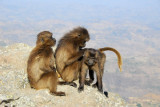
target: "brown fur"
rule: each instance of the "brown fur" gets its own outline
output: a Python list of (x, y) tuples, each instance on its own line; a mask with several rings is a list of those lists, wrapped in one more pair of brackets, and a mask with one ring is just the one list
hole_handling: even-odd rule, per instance
[(57, 47), (55, 55), (56, 57), (56, 62), (57, 70), (63, 80), (68, 84), (72, 85), (76, 87), (76, 85), (73, 81), (79, 78), (79, 74), (81, 66), (81, 62), (83, 62), (80, 60), (84, 53), (84, 50), (80, 48), (86, 47), (85, 46), (85, 42), (88, 41), (89, 41), (90, 38), (87, 29), (86, 29), (82, 27), (77, 27), (79, 28), (76, 28), (71, 31), (63, 36), (60, 40)]
[(66, 94), (63, 92), (58, 92), (56, 91), (57, 89), (58, 78), (56, 72), (55, 73), (56, 69), (54, 66), (55, 63), (53, 62), (55, 61), (54, 54), (51, 47), (55, 45), (56, 41), (55, 38), (52, 38), (52, 33), (51, 33), (48, 31), (44, 31), (40, 33), (39, 33), (37, 37), (36, 47), (31, 51), (28, 61), (27, 68), (28, 77), (31, 87), (37, 89), (43, 89), (48, 88), (50, 91), (50, 93), (59, 96), (63, 96)]
[[(97, 80), (97, 82), (92, 86), (94, 87), (98, 87), (98, 90), (101, 92), (103, 92), (102, 75), (103, 76), (104, 69), (104, 65), (106, 60), (106, 55), (102, 52), (108, 50), (115, 52), (118, 58), (118, 64), (121, 72), (122, 68), (121, 69), (122, 64), (122, 60), (121, 56), (118, 51), (113, 48), (107, 47), (104, 48), (99, 48), (101, 49), (97, 50), (90, 48), (86, 49), (83, 59), (82, 67), (80, 75), (80, 79), (79, 80), (80, 84), (79, 89), (78, 87), (79, 92), (84, 90), (84, 82), (86, 85), (90, 85), (94, 80), (94, 71), (96, 72)], [(89, 79), (89, 81), (85, 81), (86, 75), (87, 70), (89, 70), (90, 81)]]

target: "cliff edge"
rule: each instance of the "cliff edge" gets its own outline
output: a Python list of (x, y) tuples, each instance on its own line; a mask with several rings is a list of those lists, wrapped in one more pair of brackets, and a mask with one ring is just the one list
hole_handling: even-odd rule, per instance
[[(1, 47), (0, 48), (0, 106), (17, 107), (47, 107), (100, 107), (124, 107), (128, 106), (124, 99), (121, 98), (118, 94), (110, 92), (108, 92), (108, 98), (100, 93), (95, 89), (90, 86), (86, 86), (83, 88), (85, 88), (83, 92), (79, 93), (77, 89), (73, 87), (69, 86), (59, 86), (58, 84), (58, 91), (64, 91), (67, 95), (62, 97), (50, 95), (48, 90), (47, 89), (39, 90), (31, 89), (28, 82), (26, 70), (26, 62), (28, 58), (29, 54), (33, 47), (31, 47), (27, 45), (22, 43), (17, 43), (19, 44), (14, 44), (9, 46)], [(79, 85), (77, 80), (76, 83)]]

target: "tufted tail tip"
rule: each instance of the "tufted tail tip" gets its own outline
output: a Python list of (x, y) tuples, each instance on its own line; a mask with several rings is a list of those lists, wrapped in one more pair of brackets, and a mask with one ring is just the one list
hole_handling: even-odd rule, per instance
[(121, 65), (119, 66), (120, 72), (122, 72), (122, 66)]

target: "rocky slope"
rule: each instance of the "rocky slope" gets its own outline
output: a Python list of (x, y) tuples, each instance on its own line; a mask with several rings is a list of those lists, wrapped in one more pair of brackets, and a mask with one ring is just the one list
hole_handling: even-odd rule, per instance
[[(50, 95), (48, 90), (47, 89), (41, 90), (37, 90), (39, 91), (30, 88), (27, 77), (26, 70), (26, 62), (28, 58), (30, 52), (32, 48), (27, 45), (20, 43), (19, 44), (15, 44), (10, 46), (2, 47), (0, 47), (0, 106), (4, 106), (15, 107), (15, 106), (20, 107), (45, 107), (65, 107), (95, 107), (122, 107), (126, 107), (127, 103), (117, 94), (109, 92), (108, 94), (109, 98), (106, 98), (106, 96), (101, 94), (95, 89), (91, 87), (87, 86), (85, 86), (84, 92), (80, 93), (78, 93), (77, 88), (74, 88), (70, 86), (58, 86), (57, 90), (66, 92), (66, 96), (65, 97), (61, 97)], [(78, 85), (78, 81), (76, 81), (77, 83)]]

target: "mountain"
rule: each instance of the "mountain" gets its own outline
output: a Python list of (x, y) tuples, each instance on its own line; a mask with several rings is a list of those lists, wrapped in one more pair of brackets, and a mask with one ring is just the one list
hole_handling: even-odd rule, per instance
[(160, 78), (159, 79), (160, 72), (159, 72), (160, 70), (159, 66), (160, 60), (158, 55), (154, 55), (156, 56), (138, 56), (126, 58), (124, 56), (123, 61), (122, 72), (119, 72), (118, 66), (117, 64), (117, 60), (116, 56), (114, 57), (108, 57), (106, 61), (105, 68), (105, 72), (103, 77), (103, 81), (104, 81), (106, 85), (106, 89), (107, 89), (111, 91), (118, 92), (119, 94), (125, 98), (132, 97), (139, 97), (144, 95), (147, 93), (155, 93), (160, 94), (160, 88), (159, 84)]
[(129, 100), (129, 104), (130, 102), (129, 106), (135, 106), (136, 105), (138, 107), (159, 107), (160, 105), (160, 95), (158, 95), (151, 93), (149, 93), (139, 98), (134, 97), (130, 97)]

